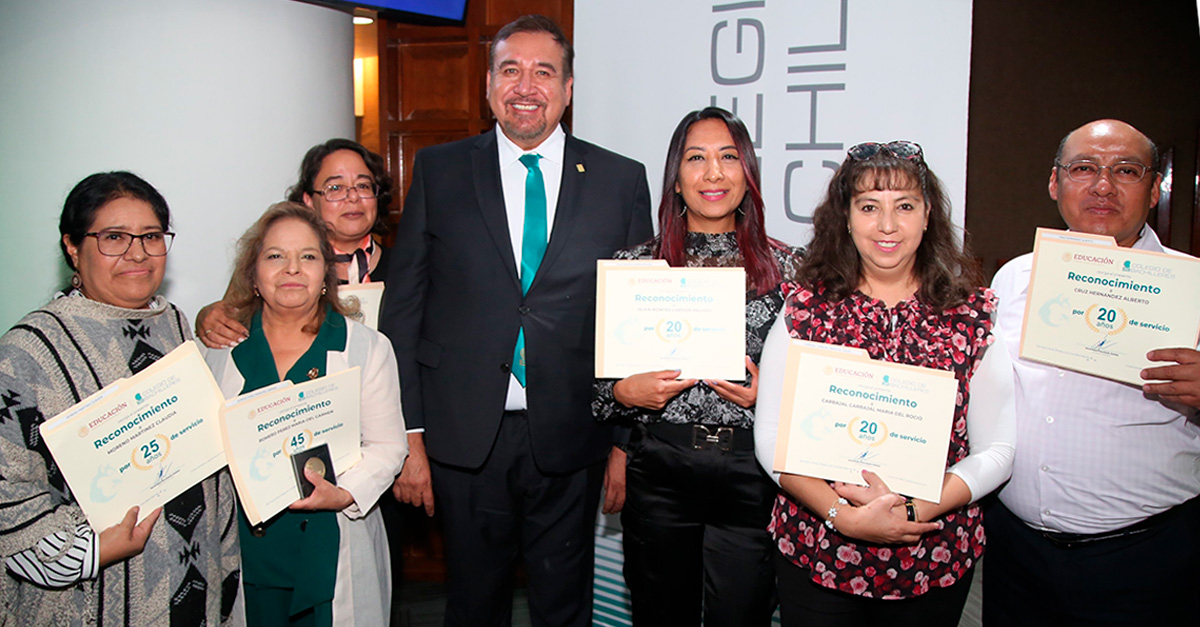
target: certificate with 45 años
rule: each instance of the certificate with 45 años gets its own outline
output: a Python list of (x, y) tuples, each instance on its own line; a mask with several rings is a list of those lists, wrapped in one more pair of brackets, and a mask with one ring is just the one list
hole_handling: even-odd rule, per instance
[(1022, 358), (1140, 386), (1146, 382), (1138, 375), (1143, 368), (1160, 365), (1145, 358), (1149, 350), (1178, 347), (1195, 348), (1200, 326), (1200, 259), (1180, 254), (1169, 254), (1117, 247), (1113, 238), (1041, 228), (1037, 233), (1020, 350)]
[(116, 381), (39, 427), (43, 438), (93, 529), (100, 531), (120, 522), (130, 507), (138, 504), (142, 518), (226, 465), (216, 417), (224, 398), (194, 342), (185, 342), (135, 376)]
[(301, 493), (290, 458), (320, 444), (328, 445), (334, 469), (328, 471), (340, 475), (361, 460), (360, 400), (361, 396), (360, 370), (358, 366), (297, 385), (285, 381), (229, 400), (221, 410), (221, 432), (240, 503), (251, 525), (256, 525), (272, 517), (300, 498)]
[(940, 499), (958, 386), (952, 372), (872, 360), (864, 350), (792, 339), (789, 347), (773, 470), (863, 486), (862, 470), (869, 470), (881, 476), (892, 491), (937, 503)]
[(681, 378), (704, 378), (740, 381), (745, 379), (745, 273), (743, 268), (671, 268), (663, 261), (624, 261), (602, 260), (598, 262), (595, 374), (597, 378), (622, 378), (637, 373), (679, 369)]

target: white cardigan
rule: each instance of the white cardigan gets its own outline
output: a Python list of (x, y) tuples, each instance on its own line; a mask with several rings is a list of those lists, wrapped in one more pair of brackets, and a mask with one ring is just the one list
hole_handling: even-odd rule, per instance
[[(347, 341), (345, 351), (327, 353), (326, 373), (335, 373), (354, 366), (362, 367), (361, 415), (362, 461), (337, 474), (337, 484), (354, 496), (354, 503), (342, 510), (337, 518), (340, 532), (338, 567), (333, 604), (333, 624), (386, 624), (390, 619), (391, 580), (389, 551), (381, 515), (375, 505), (400, 471), (408, 451), (404, 419), (401, 412), (399, 383), (396, 361), (391, 344), (382, 334), (347, 318)], [(245, 381), (232, 359), (231, 349), (206, 350), (206, 361), (225, 396), (230, 399), (240, 393)]]

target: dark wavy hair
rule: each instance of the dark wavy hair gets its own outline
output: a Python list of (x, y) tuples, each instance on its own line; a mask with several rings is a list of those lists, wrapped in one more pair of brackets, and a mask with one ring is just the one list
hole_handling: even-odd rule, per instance
[(371, 232), (386, 236), (389, 230), (387, 218), (395, 187), (394, 182), (383, 158), (356, 141), (340, 138), (334, 138), (310, 148), (302, 160), (297, 183), (288, 189), (287, 200), (303, 204), (305, 194), (313, 194), (316, 178), (326, 157), (339, 150), (349, 150), (359, 155), (367, 166), (376, 184), (377, 214)]
[(61, 237), (66, 235), (76, 247), (81, 245), (86, 233), (90, 231), (98, 211), (109, 202), (121, 198), (132, 198), (148, 203), (159, 221), (163, 231), (168, 231), (170, 224), (170, 210), (163, 196), (147, 181), (128, 171), (94, 173), (77, 183), (67, 196), (60, 217), (60, 247), (67, 265), (73, 270), (77, 270)]
[(685, 246), (687, 229), (683, 198), (675, 189), (686, 148), (687, 135), (692, 125), (703, 120), (718, 120), (725, 124), (734, 142), (746, 183), (746, 191), (735, 216), (736, 239), (742, 256), (748, 282), (759, 296), (778, 285), (782, 279), (780, 269), (772, 253), (772, 249), (789, 250), (786, 245), (766, 236), (759, 166), (747, 127), (737, 116), (721, 108), (708, 107), (687, 114), (677, 126), (671, 138), (665, 163), (662, 192), (658, 213), (659, 230), (658, 247), (654, 254), (656, 258), (665, 259), (672, 266), (686, 266)]
[(850, 206), (855, 194), (870, 190), (899, 190), (919, 187), (929, 209), (928, 225), (916, 253), (914, 272), (919, 283), (917, 294), (921, 301), (937, 309), (946, 309), (963, 303), (983, 282), (977, 265), (959, 244), (950, 215), (950, 202), (940, 181), (921, 159), (898, 158), (884, 149), (869, 159), (859, 160), (847, 156), (831, 180), (824, 198), (813, 214), (813, 237), (799, 271), (799, 282), (814, 291), (818, 284), (824, 286), (830, 298), (839, 299), (849, 296), (860, 284), (862, 277), (861, 257), (848, 231)]
[(338, 278), (334, 261), (334, 250), (328, 238), (327, 227), (318, 214), (305, 205), (290, 200), (270, 205), (267, 211), (246, 232), (239, 240), (233, 273), (225, 300), (228, 305), (234, 309), (234, 317), (248, 328), (254, 313), (263, 307), (263, 301), (255, 286), (258, 260), (262, 253), (265, 237), (272, 227), (283, 220), (294, 219), (299, 220), (313, 229), (318, 238), (325, 267), (322, 292), (314, 321), (304, 327), (305, 332), (316, 333), (324, 320), (327, 304), (335, 312), (345, 315), (355, 313), (343, 305), (337, 297)]

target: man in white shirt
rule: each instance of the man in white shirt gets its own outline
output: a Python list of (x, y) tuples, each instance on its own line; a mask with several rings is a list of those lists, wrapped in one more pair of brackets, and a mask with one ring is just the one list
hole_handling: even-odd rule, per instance
[[(648, 188), (643, 165), (565, 134), (560, 123), (573, 89), (571, 46), (557, 25), (543, 16), (525, 16), (503, 27), (492, 41), (487, 98), (498, 125), (486, 134), (418, 151), (391, 259), (380, 329), (392, 339), (398, 362), (411, 453), (393, 489), (397, 499), (441, 514), (446, 543), (448, 585), (446, 625), (509, 625), (516, 556), (524, 557), (533, 625), (590, 625), (595, 518), (602, 482), (615, 502), (623, 499), (624, 453), (614, 449), (613, 429), (594, 420), (590, 408), (594, 379), (596, 260), (651, 237)], [(606, 458), (614, 472), (605, 476)]]
[[(1143, 370), (1143, 379), (1165, 381), (1137, 387), (1017, 358), (1032, 261), (1028, 253), (1003, 266), (992, 282), (1000, 301), (996, 319), (1012, 354), (1016, 388), (1017, 440), (1013, 476), (984, 517), (988, 538), (984, 583), (984, 622), (988, 625), (1184, 625), (1200, 616), (1200, 470), (1200, 426), (1196, 423), (1200, 397), (1200, 354), (1193, 347), (1153, 350), (1147, 358), (1168, 364)], [(1178, 254), (1162, 245), (1145, 220), (1159, 199), (1158, 153), (1152, 141), (1126, 122), (1100, 119), (1078, 128), (1062, 140), (1049, 181), (1049, 192), (1070, 230), (1112, 236), (1120, 246)]]

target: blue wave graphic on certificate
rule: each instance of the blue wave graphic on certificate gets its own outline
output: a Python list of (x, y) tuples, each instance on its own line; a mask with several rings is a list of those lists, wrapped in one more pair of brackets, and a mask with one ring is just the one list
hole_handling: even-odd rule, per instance
[(110, 465), (105, 467), (93, 477), (90, 487), (90, 498), (93, 502), (102, 503), (111, 501), (116, 495), (121, 482), (122, 481), (119, 470)]
[(836, 431), (834, 418), (829, 410), (822, 408), (806, 414), (799, 424), (801, 431), (812, 440), (821, 440), (832, 434)]
[(274, 450), (260, 447), (256, 452), (249, 464), (248, 475), (252, 480), (260, 482), (268, 481), (275, 463), (273, 459), (274, 455)]
[(1051, 299), (1047, 300), (1039, 309), (1038, 314), (1044, 323), (1052, 327), (1058, 327), (1063, 325), (1068, 322), (1071, 316), (1071, 306), (1069, 300), (1061, 294)]

